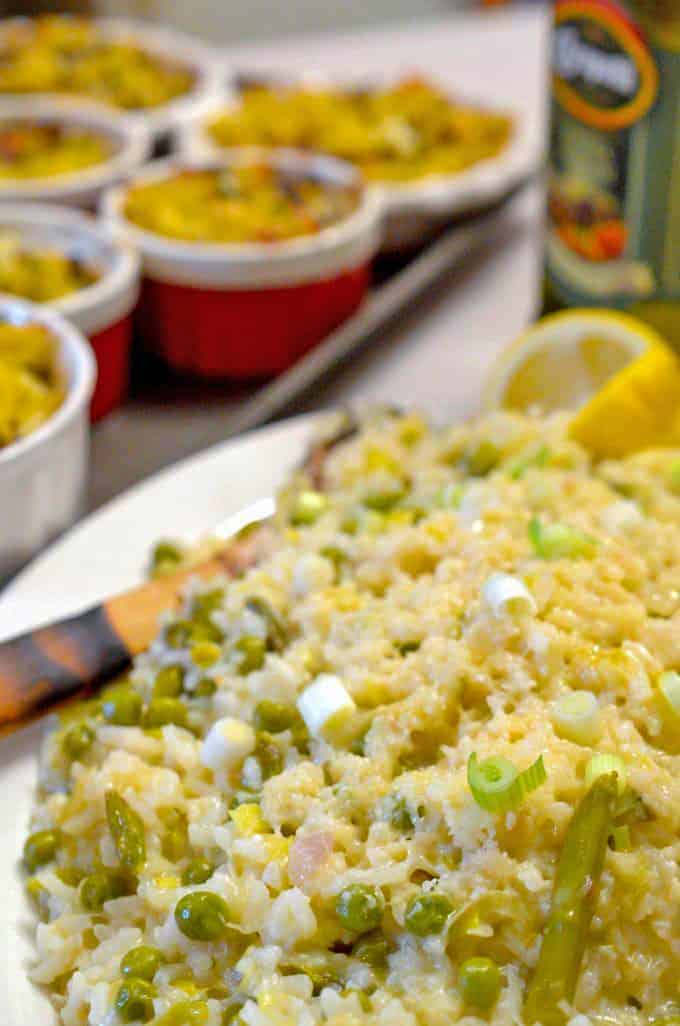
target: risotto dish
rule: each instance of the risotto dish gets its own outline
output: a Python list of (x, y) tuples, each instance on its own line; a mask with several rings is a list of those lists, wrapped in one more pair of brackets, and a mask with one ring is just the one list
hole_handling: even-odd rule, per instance
[[(23, 855), (28, 889), (41, 916), (32, 979), (49, 988), (62, 1026), (152, 1023), (157, 1026), (448, 1026), (456, 1022), (558, 1026), (678, 1026), (680, 1010), (680, 451), (653, 451), (598, 465), (568, 437), (566, 422), (501, 414), (454, 428), (432, 429), (416, 414), (378, 413), (325, 442), (281, 491), (274, 520), (238, 539), (242, 572), (192, 586), (125, 679), (62, 718), (43, 744), (39, 797)], [(169, 542), (155, 555), (170, 564), (183, 555)]]
[(4, 322), (0, 324), (0, 455), (4, 447), (30, 434), (44, 423), (61, 404), (64, 391), (64, 384), (57, 366), (56, 344), (51, 334), (43, 325), (32, 323), (18, 325)]
[(151, 232), (185, 241), (218, 243), (275, 242), (316, 233), (338, 222), (356, 210), (361, 195), (358, 185), (335, 185), (327, 183), (310, 173), (291, 171), (266, 163), (247, 163), (214, 170), (193, 169), (176, 172), (159, 179), (134, 185), (128, 192), (125, 205), (125, 214), (129, 221)]
[(5, 27), (0, 44), (0, 92), (14, 94), (57, 92), (80, 94), (132, 111), (155, 108), (187, 93), (194, 84), (194, 72), (182, 65), (149, 52), (131, 36), (118, 38), (108, 34), (94, 19), (48, 15), (31, 19), (22, 19)]
[(112, 156), (110, 143), (100, 135), (78, 129), (72, 129), (60, 124), (44, 124), (22, 120), (0, 122), (0, 179), (26, 179), (47, 178), (77, 172), (108, 160)]
[(479, 162), (497, 155), (506, 147), (512, 134), (512, 120), (506, 114), (468, 105), (454, 100), (434, 84), (414, 76), (385, 88), (345, 90), (304, 87), (295, 88), (256, 86), (245, 88), (238, 107), (220, 114), (208, 127), (208, 135), (217, 146), (254, 145), (291, 147), (316, 150), (342, 158), (358, 166), (369, 180), (404, 184), (431, 176), (455, 174)]
[(76, 257), (52, 248), (34, 246), (23, 242), (20, 235), (0, 228), (0, 291), (23, 297), (39, 302), (48, 302), (73, 293), (89, 286), (97, 280), (98, 275), (95, 269)]

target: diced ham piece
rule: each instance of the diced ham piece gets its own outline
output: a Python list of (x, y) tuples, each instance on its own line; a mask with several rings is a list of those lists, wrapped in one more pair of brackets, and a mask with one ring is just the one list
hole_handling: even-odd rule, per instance
[(333, 837), (329, 832), (316, 831), (298, 835), (290, 848), (288, 862), (288, 875), (292, 883), (304, 891), (312, 884), (313, 880), (328, 861), (333, 851)]

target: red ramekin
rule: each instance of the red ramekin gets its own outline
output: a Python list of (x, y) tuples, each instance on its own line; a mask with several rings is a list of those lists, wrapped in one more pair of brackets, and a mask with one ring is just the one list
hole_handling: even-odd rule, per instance
[(128, 392), (129, 358), (132, 335), (132, 314), (139, 296), (140, 264), (139, 257), (131, 247), (113, 238), (107, 228), (86, 215), (70, 209), (44, 204), (0, 204), (0, 235), (5, 231), (15, 233), (27, 244), (56, 250), (84, 262), (97, 270), (100, 276), (93, 284), (52, 302), (48, 305), (67, 318), (88, 337), (97, 360), (97, 379), (90, 407), (91, 421), (99, 420), (123, 402)]
[(144, 278), (140, 308), (141, 329), (146, 343), (179, 371), (211, 378), (251, 378), (275, 375), (288, 367), (356, 310), (365, 294), (370, 278), (370, 264), (380, 244), (381, 208), (374, 194), (361, 186), (356, 170), (343, 162), (321, 156), (290, 151), (265, 152), (249, 149), (229, 151), (222, 158), (169, 160), (151, 163), (134, 177), (134, 183), (166, 177), (186, 169), (224, 168), (253, 160), (269, 162), (293, 172), (308, 173), (338, 184), (359, 184), (360, 204), (351, 216), (315, 234), (281, 242), (232, 244), (196, 243), (174, 240), (140, 229), (124, 217), (126, 186), (111, 189), (104, 197), (103, 212), (118, 233), (141, 252)]

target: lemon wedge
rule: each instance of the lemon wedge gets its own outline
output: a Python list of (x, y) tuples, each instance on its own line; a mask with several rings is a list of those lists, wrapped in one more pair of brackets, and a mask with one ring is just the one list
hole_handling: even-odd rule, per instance
[(570, 426), (570, 435), (598, 458), (619, 457), (644, 448), (680, 445), (680, 360), (652, 328), (633, 317), (620, 312), (595, 309), (573, 309), (542, 318), (502, 352), (489, 373), (483, 393), (483, 404), (486, 409), (502, 408), (531, 413), (547, 413), (560, 409), (577, 410)]
[(632, 452), (657, 447), (680, 446), (680, 360), (670, 348), (662, 344), (655, 344), (621, 371), (614, 375), (574, 417), (569, 428), (570, 436), (581, 444), (597, 458), (616, 458), (625, 456)]

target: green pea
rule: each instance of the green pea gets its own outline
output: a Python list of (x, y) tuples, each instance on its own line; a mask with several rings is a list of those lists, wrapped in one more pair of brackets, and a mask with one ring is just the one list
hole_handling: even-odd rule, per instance
[(379, 890), (370, 886), (362, 884), (351, 884), (342, 890), (337, 897), (335, 907), (336, 914), (341, 922), (347, 929), (359, 932), (363, 932), (377, 927), (381, 922), (384, 910), (384, 898)]
[(143, 706), (142, 698), (133, 688), (127, 685), (118, 685), (103, 694), (101, 707), (102, 713), (107, 722), (115, 725), (130, 726), (139, 724), (142, 716)]
[(62, 741), (62, 750), (68, 759), (75, 761), (82, 758), (91, 747), (96, 737), (96, 733), (92, 727), (85, 723), (73, 725), (64, 735)]
[(178, 543), (167, 540), (162, 540), (156, 544), (153, 550), (151, 560), (152, 571), (157, 571), (161, 569), (168, 570), (177, 566), (181, 563), (184, 557), (184, 553), (182, 548)]
[(222, 649), (217, 643), (210, 641), (201, 641), (192, 646), (190, 653), (191, 658), (195, 665), (205, 670), (218, 662), (222, 655)]
[(291, 523), (296, 526), (306, 526), (314, 524), (328, 508), (328, 498), (318, 491), (306, 490), (299, 493), (294, 502), (290, 514)]
[(363, 500), (363, 504), (369, 509), (373, 511), (382, 513), (391, 511), (401, 502), (405, 495), (404, 487), (396, 487), (388, 488), (382, 490), (369, 493)]
[(132, 869), (136, 868), (146, 860), (146, 850), (145, 829), (142, 819), (119, 793), (110, 790), (105, 795), (106, 817), (110, 833), (119, 858), (122, 864)]
[(223, 641), (224, 635), (222, 631), (212, 620), (212, 614), (222, 606), (224, 599), (224, 589), (216, 588), (205, 592), (194, 597), (191, 604), (190, 639), (193, 643), (208, 642), (217, 643)]
[(278, 734), (291, 728), (297, 719), (297, 710), (292, 706), (269, 700), (262, 700), (257, 704), (254, 714), (254, 723), (256, 730), (263, 731), (273, 734)]
[(262, 732), (257, 735), (256, 740), (256, 745), (253, 754), (259, 763), (263, 780), (266, 780), (280, 773), (283, 767), (283, 755), (278, 745), (274, 742), (269, 734)]
[(190, 939), (200, 941), (216, 941), (224, 938), (229, 930), (228, 920), (229, 916), (229, 911), (225, 901), (218, 895), (209, 891), (193, 891), (179, 900), (175, 908), (175, 921), (180, 931)]
[(168, 697), (153, 698), (145, 711), (143, 722), (144, 728), (154, 728), (172, 724), (179, 726), (185, 726), (187, 722), (187, 710), (185, 705), (180, 699)]
[(406, 929), (417, 936), (422, 937), (440, 933), (443, 929), (453, 909), (447, 898), (441, 894), (428, 893), (416, 895), (411, 898), (406, 908), (405, 921)]
[(239, 674), (244, 675), (259, 669), (263, 666), (265, 658), (266, 648), (264, 640), (254, 635), (244, 635), (236, 642), (235, 647), (238, 653), (238, 658), (237, 667)]
[(173, 664), (161, 668), (156, 675), (153, 687), (153, 698), (175, 698), (180, 695), (183, 689), (185, 673), (184, 668), (177, 664)]
[(77, 887), (80, 883), (86, 874), (81, 870), (74, 866), (67, 865), (55, 868), (55, 874), (61, 882), (70, 887)]
[(25, 842), (23, 852), (23, 860), (26, 867), (32, 874), (38, 868), (52, 861), (55, 857), (61, 843), (61, 832), (57, 829), (46, 829), (32, 833)]
[(351, 512), (344, 517), (340, 525), (340, 530), (344, 533), (352, 536), (357, 534), (361, 525), (359, 515), (355, 512)]
[(105, 903), (114, 899), (135, 893), (137, 885), (136, 878), (119, 870), (103, 869), (85, 877), (81, 883), (79, 893), (80, 902), (87, 911), (100, 911)]
[(118, 991), (115, 1003), (116, 1010), (121, 1021), (125, 1023), (142, 1022), (147, 1022), (154, 1017), (154, 1009), (153, 1000), (156, 994), (155, 988), (146, 979), (130, 978), (121, 985)]
[(155, 947), (142, 944), (130, 949), (121, 960), (120, 971), (123, 976), (142, 979), (151, 982), (164, 959), (161, 951)]
[(468, 472), (474, 476), (485, 476), (497, 465), (501, 457), (501, 453), (498, 447), (491, 441), (484, 439), (471, 445), (465, 453), (465, 462)]
[(209, 1016), (209, 1005), (203, 1000), (186, 1000), (174, 1005), (154, 1021), (154, 1026), (205, 1026)]
[(197, 684), (193, 692), (194, 696), (199, 698), (212, 696), (217, 691), (217, 684), (212, 678), (204, 677)]
[(418, 651), (421, 645), (420, 641), (412, 640), (414, 641), (408, 641), (396, 644), (396, 647), (401, 655), (405, 657), (409, 654)]
[(374, 968), (385, 968), (387, 964), (387, 958), (390, 950), (388, 941), (379, 930), (374, 930), (359, 938), (355, 943), (352, 949), (352, 956)]
[(258, 615), (266, 624), (268, 647), (275, 651), (283, 651), (288, 642), (288, 632), (286, 626), (281, 617), (266, 600), (258, 596), (253, 596), (246, 601), (246, 608)]
[(330, 545), (320, 548), (320, 555), (333, 563), (336, 571), (336, 575), (339, 573), (343, 565), (348, 562), (348, 557), (347, 553), (337, 546)]
[(390, 810), (390, 823), (396, 829), (404, 833), (412, 832), (415, 828), (416, 822), (404, 797), (398, 795), (393, 798)]
[(196, 620), (192, 621), (189, 641), (193, 644), (206, 642), (221, 643), (224, 639), (224, 635), (221, 629), (214, 624), (210, 618), (206, 617), (205, 619)]
[(485, 957), (472, 957), (462, 963), (459, 971), (458, 984), (465, 1003), (487, 1011), (495, 1004), (499, 996), (502, 984), (502, 976), (499, 968), (492, 959)]
[(191, 615), (194, 620), (203, 620), (210, 617), (213, 613), (221, 607), (224, 601), (224, 590), (220, 588), (215, 588), (194, 596), (191, 606)]
[(205, 883), (212, 875), (214, 871), (214, 867), (210, 861), (203, 857), (196, 857), (189, 862), (182, 874), (181, 881), (183, 886), (196, 886)]
[(181, 619), (173, 622), (167, 625), (164, 630), (164, 635), (165, 641), (170, 648), (184, 648), (188, 646), (191, 641), (192, 635), (192, 625), (191, 621)]

